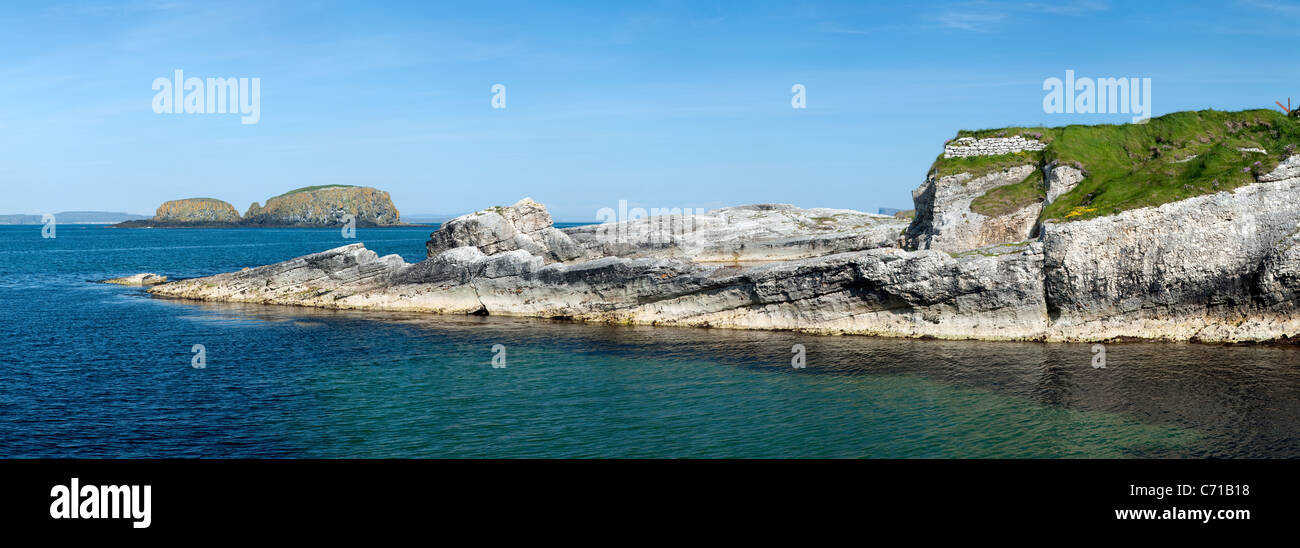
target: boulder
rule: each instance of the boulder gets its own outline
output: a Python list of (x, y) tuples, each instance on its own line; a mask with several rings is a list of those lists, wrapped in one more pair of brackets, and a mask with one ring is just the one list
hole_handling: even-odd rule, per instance
[(427, 257), (431, 258), (449, 250), (467, 246), (476, 248), (486, 255), (518, 250), (540, 257), (547, 263), (567, 261), (586, 256), (584, 252), (564, 233), (554, 228), (550, 214), (543, 206), (530, 198), (523, 198), (512, 206), (491, 208), (458, 217), (444, 223), (432, 234), (426, 244)]

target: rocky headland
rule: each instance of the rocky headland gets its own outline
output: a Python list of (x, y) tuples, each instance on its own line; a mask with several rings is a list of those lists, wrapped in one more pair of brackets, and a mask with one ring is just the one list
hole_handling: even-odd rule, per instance
[(342, 185), (325, 185), (298, 189), (268, 199), (265, 207), (253, 202), (243, 216), (229, 203), (211, 198), (197, 198), (169, 201), (160, 206), (152, 219), (128, 221), (113, 226), (127, 228), (157, 227), (162, 228), (293, 227), (338, 227), (343, 225), (350, 214), (358, 227), (402, 226), (399, 213), (388, 193), (374, 188)]
[(529, 199), (455, 218), (430, 234), (424, 260), (413, 264), (354, 244), (266, 266), (154, 286), (149, 293), (162, 297), (350, 309), (546, 317), (610, 323), (791, 330), (818, 333), (1001, 340), (1086, 341), (1141, 339), (1234, 342), (1290, 341), (1300, 335), (1300, 155), (1300, 124), (1278, 112), (1200, 112), (1168, 114), (1142, 125), (1009, 129), (963, 132), (947, 145), (914, 196), (915, 214), (910, 218), (772, 204), (726, 208), (695, 215), (663, 215), (558, 230), (543, 206)]

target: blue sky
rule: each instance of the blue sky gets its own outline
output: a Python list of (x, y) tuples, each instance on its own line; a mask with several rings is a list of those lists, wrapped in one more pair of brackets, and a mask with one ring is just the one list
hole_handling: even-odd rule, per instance
[[(168, 2), (6, 3), (0, 10), (0, 214), (98, 210), (150, 213), (164, 200), (205, 195), (230, 201), (238, 210), (294, 187), (322, 184), (359, 184), (386, 189), (404, 214), (465, 212), (530, 196), (547, 205), (558, 220), (595, 220), (596, 211), (624, 200), (647, 207), (711, 207), (767, 202), (860, 209), (911, 207), (910, 193), (956, 130), (1021, 124), (1124, 123), (1129, 115), (1044, 114), (1042, 81), (1073, 69), (1082, 77), (1151, 77), (1154, 114), (1199, 108), (1263, 108), (1290, 95), (1300, 103), (1300, 79), (1293, 60), (1300, 40), (1300, 2), (1223, 0), (1211, 2), (611, 2)], [(155, 115), (151, 82), (180, 68), (195, 77), (260, 77), (261, 121), (243, 126), (236, 115)], [(507, 109), (491, 108), (491, 86), (506, 84)], [(807, 109), (791, 109), (791, 85), (807, 88)]]

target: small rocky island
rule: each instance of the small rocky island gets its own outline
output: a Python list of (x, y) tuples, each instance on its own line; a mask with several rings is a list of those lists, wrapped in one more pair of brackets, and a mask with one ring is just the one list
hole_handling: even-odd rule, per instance
[(1174, 113), (1140, 125), (986, 130), (960, 133), (944, 150), (914, 195), (915, 215), (911, 220), (838, 209), (808, 209), (772, 204), (732, 207), (695, 215), (665, 215), (557, 230), (543, 206), (529, 199), (455, 218), (429, 236), (426, 259), (410, 265), (396, 255), (381, 257), (357, 243), (267, 266), (153, 286), (148, 292), (161, 297), (350, 309), (527, 316), (625, 324), (792, 330), (814, 333), (1004, 340), (1067, 341), (1142, 339), (1238, 342), (1291, 341), (1300, 334), (1300, 153), (1300, 124), (1280, 113), (1262, 110), (1231, 113), (1212, 111)]
[(325, 185), (301, 188), (270, 198), (265, 207), (254, 201), (242, 217), (231, 204), (212, 198), (193, 198), (169, 201), (160, 206), (152, 219), (127, 221), (112, 226), (123, 228), (219, 228), (244, 227), (339, 227), (345, 222), (346, 216), (352, 215), (358, 227), (401, 226), (400, 216), (388, 193), (374, 188), (343, 185)]

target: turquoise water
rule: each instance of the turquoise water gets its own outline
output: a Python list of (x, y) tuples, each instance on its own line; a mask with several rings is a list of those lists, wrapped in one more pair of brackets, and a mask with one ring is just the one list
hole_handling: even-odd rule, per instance
[[(289, 229), (133, 230), (60, 225), (55, 239), (42, 239), (38, 227), (0, 227), (0, 303), (7, 321), (0, 323), (0, 457), (1300, 457), (1300, 350), (1287, 346), (1215, 346), (1188, 344), (1108, 344), (1108, 368), (1093, 369), (1090, 345), (997, 343), (810, 336), (788, 333), (587, 325), (547, 320), (383, 314), (161, 300), (134, 288), (95, 284), (92, 280), (150, 271), (179, 279), (265, 264), (349, 243), (337, 230)], [(409, 261), (422, 259), (429, 228), (358, 229), (358, 240), (382, 254), (400, 253)], [(807, 346), (807, 369), (789, 366), (794, 343)], [(205, 345), (207, 368), (191, 368), (194, 344)], [(506, 368), (491, 367), (496, 344), (505, 346)]]

